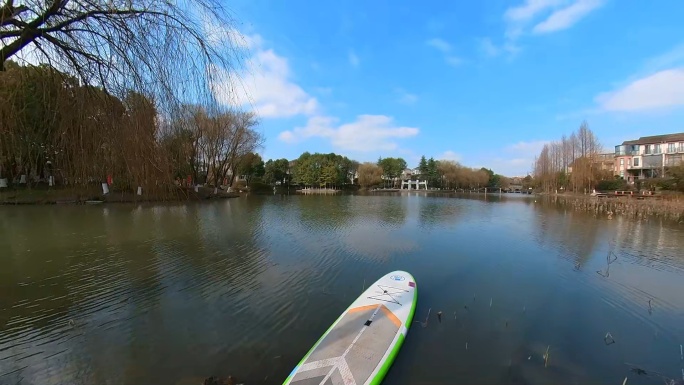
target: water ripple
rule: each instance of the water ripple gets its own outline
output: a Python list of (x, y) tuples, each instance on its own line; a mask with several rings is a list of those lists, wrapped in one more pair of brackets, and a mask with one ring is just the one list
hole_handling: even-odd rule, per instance
[[(655, 362), (653, 370), (668, 371), (661, 347), (684, 339), (683, 321), (684, 259), (680, 229), (660, 225), (598, 220), (570, 212), (554, 212), (526, 201), (473, 197), (466, 199), (398, 195), (394, 196), (251, 197), (199, 205), (109, 206), (105, 208), (55, 208), (47, 222), (40, 211), (15, 211), (12, 224), (0, 217), (0, 246), (8, 245), (0, 260), (0, 383), (22, 384), (103, 383), (176, 383), (183, 377), (234, 374), (246, 380), (282, 379), (335, 318), (375, 278), (395, 268), (410, 270), (421, 284), (420, 312), (432, 307), (457, 316), (416, 331), (406, 343), (404, 363), (393, 368), (389, 383), (429, 381), (418, 373), (433, 373), (436, 383), (455, 376), (463, 382), (506, 383), (476, 368), (525, 356), (520, 365), (541, 346), (556, 345), (555, 357), (579, 356), (584, 371), (563, 371), (568, 362), (558, 363), (558, 373), (547, 369), (548, 381), (527, 382), (597, 382), (622, 376), (616, 357), (591, 355), (597, 349), (582, 336), (621, 329), (620, 347), (629, 360)], [(604, 270), (611, 251), (617, 258), (606, 277), (595, 272)], [(652, 343), (653, 359), (637, 348), (645, 342)], [(454, 348), (468, 341), (472, 347), (467, 353)], [(465, 363), (459, 373), (452, 372), (454, 360)], [(555, 341), (556, 334), (574, 338)]]

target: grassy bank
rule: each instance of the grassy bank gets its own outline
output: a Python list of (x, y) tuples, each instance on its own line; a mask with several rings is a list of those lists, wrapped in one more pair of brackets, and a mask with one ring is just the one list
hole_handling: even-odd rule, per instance
[(133, 192), (121, 191), (112, 191), (104, 195), (99, 187), (92, 187), (66, 188), (28, 188), (6, 189), (0, 190), (0, 205), (26, 205), (59, 204), (83, 204), (92, 202), (113, 203), (171, 202), (196, 201), (240, 197), (239, 193), (230, 193), (220, 190), (215, 195), (213, 188), (200, 187), (196, 193), (193, 188), (179, 188), (161, 193), (147, 193), (143, 191), (141, 196)]
[(680, 195), (668, 195), (639, 199), (635, 196), (613, 197), (594, 197), (587, 195), (557, 194), (559, 195), (540, 195), (539, 197), (562, 207), (568, 207), (576, 210), (588, 212), (609, 217), (618, 216), (622, 216), (637, 219), (659, 218), (684, 223), (684, 196)]

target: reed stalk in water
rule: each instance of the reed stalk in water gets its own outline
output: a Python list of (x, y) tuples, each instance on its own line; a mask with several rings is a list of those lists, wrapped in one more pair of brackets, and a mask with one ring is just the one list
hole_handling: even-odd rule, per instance
[[(431, 308), (430, 307), (428, 313), (424, 322), (421, 322), (421, 326), (424, 328), (428, 326), (428, 324), (429, 316), (431, 312)], [(421, 321), (416, 321), (419, 322)]]
[(548, 365), (549, 353), (550, 345), (548, 345), (546, 351), (544, 355), (544, 362), (546, 368)]

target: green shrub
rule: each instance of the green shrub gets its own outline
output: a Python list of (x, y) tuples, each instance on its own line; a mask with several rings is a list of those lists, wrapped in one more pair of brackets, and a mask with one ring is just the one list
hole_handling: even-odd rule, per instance
[(645, 179), (641, 181), (641, 188), (647, 190), (677, 190), (677, 185), (676, 181), (672, 178), (653, 178), (651, 179)]
[(273, 187), (268, 184), (258, 181), (252, 181), (249, 186), (250, 192), (259, 193), (273, 192)]
[(596, 186), (596, 190), (601, 191), (606, 191), (627, 190), (627, 182), (622, 179), (614, 179), (612, 180), (605, 180), (598, 182)]

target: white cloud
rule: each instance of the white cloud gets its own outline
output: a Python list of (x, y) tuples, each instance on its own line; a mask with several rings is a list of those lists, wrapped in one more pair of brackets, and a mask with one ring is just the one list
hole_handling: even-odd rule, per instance
[[(531, 32), (537, 34), (556, 32), (569, 28), (593, 11), (603, 6), (606, 0), (525, 0), (522, 4), (508, 8), (504, 13), (503, 18), (505, 25), (505, 32), (504, 36), (506, 41), (501, 47), (509, 47), (505, 51), (514, 54), (520, 50), (515, 43), (532, 25)], [(492, 54), (495, 50), (484, 50), (490, 53), (490, 56), (497, 56)]]
[(500, 46), (494, 44), (490, 38), (484, 38), (480, 40), (480, 48), (487, 56), (494, 57), (498, 56), (503, 53), (508, 53), (510, 58), (514, 56), (520, 51), (520, 47), (513, 42), (509, 41)]
[(642, 73), (651, 74), (663, 70), (684, 66), (684, 44), (679, 44), (672, 49), (660, 55), (647, 60)]
[(532, 169), (534, 158), (539, 155), (544, 145), (550, 142), (546, 140), (533, 140), (531, 141), (522, 141), (504, 146), (502, 150), (499, 151), (493, 156), (485, 158), (486, 160), (482, 162), (484, 166), (491, 169), (496, 173), (510, 177), (515, 176), (524, 176)]
[[(267, 118), (291, 117), (299, 115), (310, 116), (305, 126), (281, 132), (279, 138), (282, 142), (293, 143), (315, 137), (328, 139), (333, 146), (341, 150), (362, 152), (399, 150), (397, 140), (414, 136), (420, 132), (418, 128), (394, 125), (391, 117), (380, 115), (359, 115), (355, 121), (339, 125), (336, 118), (323, 115), (320, 110), (318, 101), (293, 81), (287, 59), (276, 54), (274, 50), (263, 48), (263, 40), (259, 37), (250, 37), (248, 41), (257, 52), (250, 58), (248, 71), (240, 76), (233, 76), (228, 70), (214, 67), (209, 68), (209, 73), (217, 79), (212, 82), (212, 88), (217, 99), (226, 104), (252, 105), (260, 117)], [(349, 60), (352, 65), (359, 65), (359, 60), (354, 51), (349, 51)], [(416, 96), (406, 92), (401, 96), (404, 102), (415, 102)], [(324, 95), (329, 93), (331, 89), (317, 88), (318, 93)], [(238, 77), (244, 79), (239, 88), (237, 82)]]
[(403, 89), (399, 88), (395, 89), (395, 93), (397, 93), (399, 97), (398, 101), (403, 104), (407, 104), (408, 105), (416, 103), (418, 99), (418, 96), (414, 94), (410, 93)]
[(604, 0), (577, 0), (570, 5), (555, 11), (545, 20), (533, 27), (533, 33), (545, 33), (554, 32), (566, 29), (572, 26), (593, 11), (599, 8), (604, 4)]
[(444, 53), (446, 53), (450, 52), (452, 48), (450, 44), (447, 42), (441, 39), (437, 38), (429, 39), (426, 43), (427, 45), (436, 49)]
[(259, 116), (265, 118), (279, 118), (300, 115), (313, 115), (318, 111), (319, 107), (317, 99), (311, 96), (298, 85), (291, 80), (291, 75), (287, 59), (278, 55), (271, 49), (265, 49), (261, 47), (262, 39), (257, 35), (248, 38), (249, 43), (256, 49), (256, 53), (249, 60), (248, 70), (236, 77), (232, 76), (228, 70), (215, 68), (211, 69), (217, 79), (212, 86), (216, 98), (222, 103), (228, 105), (236, 103), (244, 107), (253, 107)]
[(664, 70), (632, 82), (623, 88), (616, 91), (604, 93), (597, 96), (596, 100), (604, 111), (645, 111), (684, 106), (684, 68)]
[(436, 159), (439, 160), (445, 160), (458, 162), (462, 159), (461, 155), (453, 151), (449, 150), (448, 150), (443, 153), (437, 156)]
[(517, 154), (531, 154), (537, 155), (542, 150), (543, 146), (550, 142), (546, 140), (538, 140), (536, 141), (521, 141), (510, 145), (506, 147), (506, 151), (510, 153)]
[(279, 134), (279, 139), (287, 143), (294, 143), (312, 137), (329, 137), (333, 136), (334, 132), (333, 126), (336, 121), (335, 118), (324, 116), (314, 116), (309, 118), (306, 127), (298, 127), (291, 131), (284, 131)]
[(334, 147), (341, 150), (360, 152), (381, 151), (389, 151), (396, 150), (398, 146), (395, 140), (416, 136), (419, 132), (419, 128), (395, 126), (391, 117), (380, 115), (358, 115), (356, 121), (336, 126), (337, 119), (324, 116), (315, 116), (310, 118), (306, 126), (295, 128), (294, 130), (281, 132), (279, 139), (286, 142), (291, 143), (314, 137), (328, 138)]
[(432, 38), (434, 39), (427, 40), (426, 43), (429, 46), (443, 53), (444, 54), (446, 63), (452, 66), (457, 66), (462, 64), (463, 60), (457, 56), (450, 54), (453, 48), (451, 44), (444, 40), (439, 38)]
[(531, 20), (540, 13), (563, 3), (563, 0), (526, 0), (524, 3), (518, 6), (509, 8), (505, 11), (504, 16), (505, 19), (512, 22), (523, 22)]
[(490, 38), (485, 38), (480, 40), (480, 46), (482, 50), (486, 55), (491, 56), (498, 56), (501, 51), (501, 49), (494, 44), (491, 40)]
[(509, 41), (513, 41), (521, 36), (526, 25), (539, 15), (560, 5), (567, 0), (526, 0), (523, 4), (513, 7), (507, 9), (504, 14), (504, 19), (506, 23), (506, 29), (505, 36)]
[(246, 35), (231, 26), (217, 24), (214, 19), (206, 13), (202, 13), (200, 16), (204, 33), (209, 44), (215, 48), (224, 47), (226, 46), (233, 49), (251, 49), (262, 46), (263, 42), (261, 36), (257, 34), (251, 35)]
[(355, 53), (354, 51), (350, 51), (348, 55), (348, 57), (350, 64), (354, 67), (358, 67), (360, 63), (360, 59), (359, 58)]
[(463, 61), (461, 58), (454, 56), (449, 56), (446, 58), (446, 62), (451, 65), (453, 66), (457, 66), (463, 63)]
[(298, 140), (297, 139), (294, 134), (290, 131), (284, 131), (279, 134), (278, 138), (282, 141), (288, 143), (294, 143)]
[(534, 162), (534, 157), (529, 158), (524, 156), (523, 158), (494, 158), (488, 162), (484, 167), (492, 169), (495, 173), (509, 177), (524, 176), (528, 174), (531, 170)]
[(322, 95), (328, 96), (332, 94), (332, 88), (328, 87), (317, 87), (313, 89), (315, 90), (314, 91), (319, 94)]

